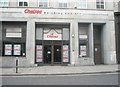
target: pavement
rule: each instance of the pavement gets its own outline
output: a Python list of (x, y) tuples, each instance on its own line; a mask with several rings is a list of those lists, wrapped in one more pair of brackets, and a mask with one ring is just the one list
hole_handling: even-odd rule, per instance
[(109, 73), (118, 72), (120, 71), (118, 67), (120, 66), (118, 65), (96, 65), (92, 66), (42, 66), (30, 67), (20, 68), (18, 69), (18, 73), (16, 73), (16, 68), (0, 68), (0, 76), (4, 76), (15, 75), (58, 75), (73, 74), (87, 74), (102, 73)]

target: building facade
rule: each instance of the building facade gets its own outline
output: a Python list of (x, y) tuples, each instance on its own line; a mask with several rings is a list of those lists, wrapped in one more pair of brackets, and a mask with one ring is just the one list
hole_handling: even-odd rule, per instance
[(0, 31), (1, 31), (0, 35), (1, 39), (0, 42), (1, 42), (0, 46), (2, 66), (4, 67), (9, 66), (15, 66), (15, 61), (18, 56), (19, 62), (19, 66), (30, 66), (53, 65), (85, 65), (108, 64), (116, 64), (116, 57), (115, 34), (114, 16), (113, 5), (113, 0), (57, 0), (36, 0), (32, 1), (28, 0), (1, 0), (0, 3), (1, 6), (0, 11), (0, 16), (1, 26)]
[(120, 65), (120, 44), (119, 46), (120, 42), (120, 33), (119, 35), (120, 31), (120, 2), (119, 0), (118, 7), (118, 12), (115, 12), (115, 25), (116, 39), (116, 51), (117, 57), (117, 61)]

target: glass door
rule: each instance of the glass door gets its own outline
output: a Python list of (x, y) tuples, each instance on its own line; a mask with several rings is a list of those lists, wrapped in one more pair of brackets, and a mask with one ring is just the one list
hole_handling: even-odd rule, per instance
[(50, 45), (45, 45), (44, 48), (44, 54), (43, 52), (44, 57), (43, 62), (44, 60), (44, 64), (51, 64), (52, 62), (52, 46)]
[(44, 45), (44, 54), (43, 52), (44, 57), (43, 62), (44, 60), (44, 64), (61, 64), (62, 59), (61, 56), (62, 58), (61, 53), (62, 53), (61, 50), (61, 45)]
[(61, 64), (61, 46), (59, 45), (54, 45), (54, 64)]

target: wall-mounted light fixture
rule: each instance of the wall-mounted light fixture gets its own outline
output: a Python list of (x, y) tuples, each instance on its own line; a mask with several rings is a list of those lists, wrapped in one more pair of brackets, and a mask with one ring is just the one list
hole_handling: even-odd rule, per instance
[(72, 34), (72, 38), (76, 37), (74, 36), (76, 35)]

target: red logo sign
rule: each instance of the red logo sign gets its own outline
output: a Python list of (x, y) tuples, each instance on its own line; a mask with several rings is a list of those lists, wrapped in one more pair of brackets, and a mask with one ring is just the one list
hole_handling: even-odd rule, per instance
[(37, 10), (33, 9), (35, 10), (26, 9), (25, 8), (24, 13), (29, 14), (42, 14), (42, 10)]
[(47, 35), (48, 38), (58, 38), (58, 36), (51, 35)]

